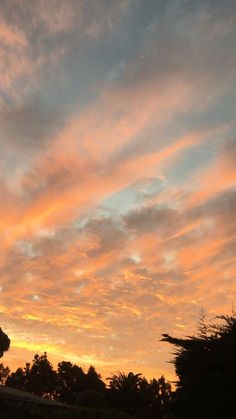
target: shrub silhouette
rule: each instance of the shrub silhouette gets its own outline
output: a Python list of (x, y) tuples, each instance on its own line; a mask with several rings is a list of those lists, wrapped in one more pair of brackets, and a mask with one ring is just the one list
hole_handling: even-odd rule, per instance
[(176, 349), (174, 353), (175, 357), (173, 361), (178, 378), (174, 409), (177, 418), (207, 419), (214, 418), (232, 418), (231, 411), (235, 408), (236, 386), (236, 317), (234, 313), (230, 316), (219, 316), (216, 318), (221, 322), (208, 325), (201, 325), (199, 328), (199, 335), (195, 336), (191, 336), (184, 339), (175, 338), (167, 334), (164, 334), (162, 340), (174, 345)]
[(7, 335), (3, 332), (1, 328), (0, 329), (0, 357), (2, 357), (4, 353), (4, 352), (8, 350), (10, 346), (10, 340)]

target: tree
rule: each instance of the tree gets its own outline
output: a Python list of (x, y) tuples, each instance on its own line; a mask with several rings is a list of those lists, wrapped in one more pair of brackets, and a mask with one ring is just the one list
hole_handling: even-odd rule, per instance
[(108, 395), (109, 401), (113, 406), (113, 407), (120, 408), (128, 413), (135, 414), (136, 408), (138, 406), (139, 398), (139, 387), (142, 380), (140, 373), (136, 374), (130, 371), (127, 375), (119, 371), (111, 377), (107, 379), (111, 382), (109, 382), (109, 386), (110, 390)]
[(217, 319), (223, 322), (206, 325), (200, 322), (199, 333), (197, 336), (190, 336), (184, 339), (175, 338), (167, 334), (164, 334), (162, 340), (172, 344), (176, 348), (173, 361), (178, 379), (177, 386), (175, 407), (176, 417), (183, 418), (207, 418), (207, 419), (219, 417), (230, 418), (230, 409), (234, 409), (235, 405), (236, 389), (236, 316), (234, 314), (230, 316), (218, 316)]
[(57, 392), (59, 395), (60, 400), (70, 404), (74, 404), (77, 403), (85, 405), (90, 405), (94, 402), (96, 405), (96, 401), (101, 402), (101, 397), (98, 395), (105, 392), (105, 384), (102, 382), (101, 377), (96, 371), (94, 367), (92, 366), (89, 367), (87, 374), (83, 371), (81, 367), (74, 365), (70, 362), (63, 361), (58, 364), (58, 383)]
[(87, 389), (89, 389), (94, 390), (94, 391), (103, 393), (105, 390), (105, 385), (103, 381), (101, 379), (101, 375), (97, 373), (94, 366), (90, 366), (87, 372), (86, 377), (86, 385)]
[(13, 372), (9, 375), (8, 376), (5, 382), (5, 385), (9, 387), (15, 388), (21, 390), (25, 390), (25, 376), (24, 371), (22, 368), (18, 368), (15, 372)]
[(56, 390), (57, 376), (56, 371), (54, 371), (52, 365), (49, 361), (47, 357), (47, 352), (40, 356), (37, 353), (34, 357), (31, 369), (29, 364), (26, 364), (25, 374), (27, 382), (28, 387), (32, 393), (40, 395), (50, 395)]
[(39, 395), (43, 396), (50, 397), (55, 393), (57, 385), (57, 375), (55, 370), (54, 372), (52, 365), (47, 358), (46, 352), (40, 356), (37, 353), (34, 357), (32, 364), (26, 363), (25, 369), (19, 368), (14, 372), (9, 375), (5, 383), (7, 386), (23, 390)]
[(10, 371), (9, 367), (4, 367), (3, 363), (0, 363), (0, 385), (5, 384), (5, 382), (7, 379), (9, 375)]
[(3, 332), (1, 328), (0, 329), (0, 357), (2, 357), (4, 352), (8, 350), (10, 346), (10, 340), (7, 335)]
[(71, 404), (74, 404), (76, 399), (76, 393), (84, 389), (84, 379), (85, 374), (82, 369), (82, 368), (72, 364), (71, 362), (62, 361), (58, 365), (57, 373), (58, 375), (58, 381), (57, 392), (61, 401)]
[(109, 402), (113, 407), (121, 409), (135, 416), (139, 419), (162, 419), (165, 417), (165, 413), (167, 406), (167, 398), (170, 398), (171, 394), (171, 388), (169, 383), (166, 383), (163, 376), (158, 380), (154, 379), (149, 382), (140, 374), (135, 374), (131, 372), (127, 375), (123, 373), (119, 372), (110, 378), (108, 397)]

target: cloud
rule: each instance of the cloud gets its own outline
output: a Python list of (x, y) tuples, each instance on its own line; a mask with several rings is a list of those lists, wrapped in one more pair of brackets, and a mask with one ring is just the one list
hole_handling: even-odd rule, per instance
[(168, 232), (172, 234), (175, 229), (179, 226), (181, 222), (178, 212), (170, 208), (147, 207), (145, 208), (136, 210), (129, 213), (125, 216), (125, 220), (126, 224), (131, 230), (133, 229), (139, 232), (139, 231), (150, 233), (150, 232), (157, 233), (164, 235), (168, 234)]
[(162, 9), (159, 4), (159, 17), (157, 9), (145, 31), (145, 35), (141, 51), (136, 62), (129, 61), (120, 83), (126, 88), (133, 84), (147, 82), (151, 79), (156, 79), (164, 86), (171, 78), (176, 84), (181, 80), (190, 81), (192, 85), (203, 88), (200, 93), (205, 100), (202, 104), (203, 107), (206, 100), (211, 101), (217, 93), (231, 86), (232, 78), (234, 74), (233, 63), (234, 58), (230, 52), (231, 48), (231, 42), (234, 42), (235, 34), (234, 18), (235, 12), (235, 6), (231, 4), (223, 10), (222, 5), (213, 6), (210, 2), (199, 2), (195, 4), (191, 2), (171, 2)]
[(2, 141), (5, 142), (10, 142), (12, 147), (14, 144), (18, 152), (27, 150), (28, 152), (32, 149), (42, 148), (49, 139), (53, 136), (53, 132), (60, 129), (63, 117), (55, 112), (47, 112), (40, 107), (36, 102), (31, 104), (25, 105), (17, 108), (1, 110), (0, 114)]
[(216, 159), (211, 164), (198, 174), (197, 181), (197, 190), (192, 193), (187, 200), (186, 205), (190, 207), (200, 205), (205, 202), (213, 198), (227, 189), (235, 187), (236, 181), (236, 174), (234, 166), (235, 144), (236, 144), (234, 140), (232, 141), (225, 140), (221, 146)]

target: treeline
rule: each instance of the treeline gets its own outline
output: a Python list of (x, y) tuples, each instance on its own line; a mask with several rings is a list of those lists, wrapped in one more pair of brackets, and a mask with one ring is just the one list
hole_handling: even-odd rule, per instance
[[(206, 324), (204, 316), (202, 316), (199, 323), (198, 334), (181, 339), (164, 334), (161, 340), (173, 344), (175, 349), (173, 362), (178, 378), (175, 391), (171, 391), (171, 386), (163, 377), (149, 381), (140, 374), (118, 372), (107, 379), (107, 385), (103, 381), (92, 365), (86, 372), (80, 367), (69, 362), (61, 361), (55, 371), (45, 352), (42, 356), (36, 355), (32, 363), (27, 363), (24, 368), (18, 368), (14, 373), (0, 364), (0, 382), (8, 386), (65, 402), (66, 404), (102, 408), (114, 408), (132, 415), (138, 419), (213, 419), (222, 418), (227, 419), (235, 417), (236, 405), (236, 317), (234, 313), (229, 316), (219, 316), (217, 322), (213, 324)], [(5, 334), (5, 350), (2, 346), (2, 353), (8, 348)], [(0, 353), (1, 351), (1, 338), (4, 334), (1, 330), (0, 337)]]
[(119, 372), (107, 379), (107, 386), (102, 380), (100, 374), (98, 374), (93, 366), (90, 366), (86, 373), (81, 367), (69, 362), (63, 361), (58, 364), (57, 370), (54, 370), (52, 365), (47, 356), (47, 352), (42, 355), (35, 355), (32, 363), (26, 363), (25, 368), (19, 368), (14, 372), (10, 372), (9, 368), (0, 363), (0, 383), (10, 387), (29, 392), (45, 397), (56, 399), (67, 404), (81, 406), (104, 408), (113, 408), (124, 411), (141, 419), (146, 418), (165, 418), (167, 411), (171, 394), (171, 389), (170, 384), (166, 382), (164, 377), (149, 381), (140, 374), (135, 374), (131, 372), (127, 374)]

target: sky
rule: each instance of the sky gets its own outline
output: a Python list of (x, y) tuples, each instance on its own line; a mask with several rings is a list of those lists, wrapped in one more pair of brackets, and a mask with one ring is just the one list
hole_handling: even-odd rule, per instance
[(204, 309), (209, 320), (220, 314), (230, 313), (234, 306), (236, 287), (236, 141), (235, 137), (236, 85), (236, 1), (204, 0), (0, 0), (0, 241), (0, 324), (11, 340), (11, 348), (2, 361), (13, 369), (32, 359), (34, 354), (46, 351), (54, 365), (63, 360), (69, 360), (85, 368), (93, 364), (104, 379), (117, 371), (143, 373), (147, 378), (159, 377), (163, 372), (168, 379), (173, 379), (172, 348), (160, 340), (163, 332), (180, 337), (195, 333), (200, 312)]

